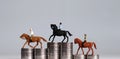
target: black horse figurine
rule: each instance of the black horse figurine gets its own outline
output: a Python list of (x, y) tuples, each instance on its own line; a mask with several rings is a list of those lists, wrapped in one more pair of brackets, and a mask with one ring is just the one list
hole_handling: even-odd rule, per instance
[(65, 38), (61, 41), (63, 42), (67, 37), (67, 41), (65, 42), (68, 42), (69, 38), (67, 35), (68, 32), (69, 36), (73, 36), (72, 35), (69, 31), (62, 30), (57, 28), (59, 27), (56, 26), (56, 24), (51, 24), (51, 29), (53, 30), (53, 34), (49, 37), (49, 42), (51, 38), (53, 35), (53, 40), (50, 42), (53, 42), (56, 35), (57, 36), (63, 36)]

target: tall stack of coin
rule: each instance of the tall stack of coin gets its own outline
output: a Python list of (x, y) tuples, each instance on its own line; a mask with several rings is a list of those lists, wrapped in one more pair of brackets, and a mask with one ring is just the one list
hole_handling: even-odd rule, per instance
[(33, 48), (34, 54), (34, 59), (46, 59), (46, 49), (35, 48), (34, 50)]
[(33, 59), (33, 49), (26, 48), (22, 48), (21, 51), (21, 59)]
[(59, 59), (61, 59), (61, 53), (62, 55), (61, 50), (62, 50), (61, 47), (62, 43), (60, 42), (58, 42), (58, 47), (59, 45), (58, 49), (59, 49), (58, 53), (59, 57), (58, 55)]
[(58, 49), (59, 47), (57, 43), (53, 42), (48, 42), (47, 45), (47, 51), (48, 49), (47, 54), (47, 58), (50, 59), (58, 59), (59, 57), (58, 52), (59, 50)]
[(60, 59), (72, 59), (73, 57), (72, 58), (73, 54), (73, 43), (61, 43), (60, 48), (61, 46), (60, 50), (61, 48), (60, 52), (61, 50)]

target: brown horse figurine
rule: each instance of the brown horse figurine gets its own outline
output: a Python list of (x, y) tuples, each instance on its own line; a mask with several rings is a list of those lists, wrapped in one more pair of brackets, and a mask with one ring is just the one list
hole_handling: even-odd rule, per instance
[(80, 48), (82, 49), (83, 56), (84, 54), (83, 48), (88, 48), (89, 49), (86, 55), (89, 55), (87, 54), (91, 51), (89, 50), (92, 50), (92, 55), (94, 55), (94, 52), (92, 47), (94, 44), (94, 48), (97, 49), (96, 46), (97, 45), (93, 42), (85, 42), (83, 46), (82, 44), (82, 40), (78, 38), (75, 38), (74, 41), (75, 44), (78, 44), (79, 47), (76, 54), (77, 56)]
[[(20, 37), (20, 38), (25, 39), (26, 39), (26, 41), (23, 46), (22, 48), (24, 48), (27, 43), (28, 43), (28, 44), (31, 48), (35, 48), (37, 45), (38, 47), (39, 42), (42, 49), (42, 44), (41, 39), (46, 42), (48, 41), (42, 37), (38, 36), (35, 36), (31, 37), (27, 34), (23, 33)], [(37, 43), (34, 47), (30, 45), (31, 42), (37, 42)]]

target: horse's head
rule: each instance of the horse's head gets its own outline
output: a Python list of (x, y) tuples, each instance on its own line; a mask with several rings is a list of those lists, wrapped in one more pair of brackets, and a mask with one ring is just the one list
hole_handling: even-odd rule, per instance
[(28, 36), (30, 35), (24, 33), (19, 37), (23, 39), (24, 39)]
[(74, 41), (75, 44), (79, 43), (83, 43), (82, 42), (79, 38), (75, 38)]
[(51, 29), (56, 30), (59, 28), (55, 25), (57, 24), (51, 24)]

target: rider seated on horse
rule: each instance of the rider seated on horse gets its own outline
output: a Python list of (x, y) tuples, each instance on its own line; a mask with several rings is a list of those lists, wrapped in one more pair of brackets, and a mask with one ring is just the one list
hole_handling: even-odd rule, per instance
[(34, 33), (31, 27), (30, 29), (30, 33), (31, 39), (29, 40), (32, 40), (33, 35), (34, 37)]
[(82, 42), (82, 46), (84, 46), (84, 42), (85, 44), (87, 42), (86, 38), (87, 34), (84, 34), (84, 41)]
[(61, 30), (61, 27), (62, 23), (60, 21), (59, 26), (59, 30)]

